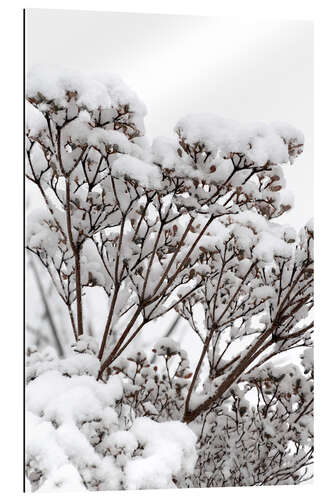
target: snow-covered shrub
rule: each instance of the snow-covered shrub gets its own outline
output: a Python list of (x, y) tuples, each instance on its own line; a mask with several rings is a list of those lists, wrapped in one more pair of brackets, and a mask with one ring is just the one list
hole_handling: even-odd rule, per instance
[[(287, 191), (284, 172), (303, 150), (303, 134), (287, 124), (239, 123), (209, 114), (187, 116), (176, 124), (174, 139), (156, 138), (150, 146), (144, 136), (145, 105), (114, 75), (84, 75), (69, 71), (37, 69), (28, 76), (26, 95), (26, 174), (40, 194), (44, 207), (30, 213), (27, 230), (27, 249), (43, 264), (68, 314), (73, 346), (61, 346), (59, 359), (51, 349), (29, 346), (27, 358), (27, 475), (34, 489), (75, 488), (102, 489), (271, 484), (297, 483), (308, 477), (306, 466), (312, 462), (313, 365), (311, 351), (313, 288), (313, 226), (311, 221), (297, 235), (293, 228), (277, 223), (277, 218), (292, 208), (292, 195)], [(173, 339), (157, 330), (153, 352), (136, 348), (145, 326), (173, 310), (185, 319), (202, 346), (197, 360)], [(95, 321), (86, 306), (86, 294), (97, 287), (108, 297), (109, 307), (103, 331), (92, 336), (88, 326)], [(281, 355), (298, 348), (301, 362), (281, 367)]]
[[(309, 467), (313, 458), (313, 373), (306, 368), (291, 364), (276, 368), (272, 363), (266, 363), (263, 368), (255, 368), (243, 374), (238, 384), (233, 386), (221, 399), (189, 424), (198, 439), (197, 444), (198, 458), (194, 471), (189, 475), (183, 475), (176, 480), (178, 487), (193, 487), (295, 484), (309, 477)], [(159, 422), (182, 418), (191, 375), (185, 353), (180, 351), (176, 353), (174, 344), (167, 339), (160, 339), (154, 349), (165, 360), (165, 364), (151, 366), (142, 351), (116, 363), (115, 371), (124, 377), (124, 402), (133, 409), (135, 414), (147, 416)], [(202, 390), (196, 394), (194, 399), (197, 404), (203, 403), (219, 387), (221, 380), (207, 377)], [(168, 366), (174, 356), (174, 366)]]
[(99, 362), (94, 353), (89, 350), (90, 338), (81, 340), (73, 346), (73, 355), (62, 361), (46, 352), (44, 357), (31, 350), (27, 358), (27, 430), (26, 457), (27, 475), (33, 491), (37, 489), (41, 491), (86, 489), (93, 490), (163, 488), (174, 487), (177, 476), (189, 475), (193, 472), (197, 456), (195, 448), (196, 436), (184, 423), (177, 421), (158, 423), (147, 417), (136, 418), (133, 408), (124, 402), (124, 390), (119, 375), (112, 375), (106, 383), (96, 380)]

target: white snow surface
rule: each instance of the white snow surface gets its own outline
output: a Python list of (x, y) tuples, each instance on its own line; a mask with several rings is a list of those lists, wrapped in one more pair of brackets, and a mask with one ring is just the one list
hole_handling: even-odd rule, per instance
[(170, 488), (175, 487), (172, 481), (172, 476), (181, 472), (185, 474), (189, 474), (193, 472), (196, 460), (195, 444), (196, 440), (195, 434), (187, 427), (183, 423), (175, 421), (160, 423), (155, 422), (146, 417), (136, 419), (132, 427), (131, 431), (139, 442), (145, 447), (142, 457), (139, 457), (129, 462), (126, 467), (127, 485), (129, 489), (158, 488)]
[(106, 72), (102, 73), (86, 73), (54, 66), (50, 65), (37, 65), (29, 72), (27, 80), (27, 95), (33, 95), (39, 93), (46, 97), (49, 100), (53, 99), (57, 101), (59, 105), (66, 105), (67, 101), (66, 94), (67, 91), (77, 91), (79, 94), (79, 103), (85, 105), (88, 109), (107, 108), (128, 102), (132, 107), (134, 112), (142, 115), (146, 115), (146, 107), (138, 98), (136, 94), (126, 86), (120, 77), (114, 74)]
[(202, 114), (190, 114), (181, 119), (177, 124), (175, 129), (188, 143), (193, 144), (197, 143), (204, 144), (208, 150), (214, 153), (218, 152), (224, 157), (228, 158), (231, 153), (240, 153), (245, 154), (248, 159), (259, 166), (265, 165), (268, 161), (274, 164), (283, 164), (293, 160), (288, 150), (288, 143), (298, 145), (300, 149), (304, 142), (304, 136), (299, 130), (287, 124), (281, 123), (275, 123), (267, 124), (259, 122), (244, 124), (212, 114), (206, 113)]
[[(132, 115), (133, 122), (143, 136), (144, 132), (143, 119), (147, 112), (146, 107), (133, 91), (127, 87), (120, 77), (111, 73), (105, 72), (94, 73), (71, 70), (50, 65), (37, 65), (27, 74), (26, 96), (43, 113), (50, 111), (55, 114), (62, 110), (67, 110), (69, 118), (75, 115), (79, 109), (88, 111), (89, 113), (99, 110), (113, 110), (116, 115), (123, 106), (127, 106)], [(75, 99), (74, 105), (73, 95)]]
[(115, 160), (112, 167), (112, 172), (113, 176), (122, 178), (123, 177), (128, 177), (135, 180), (146, 188), (156, 189), (157, 190), (161, 188), (162, 176), (158, 167), (152, 164), (143, 161), (128, 155), (129, 154), (125, 154)]

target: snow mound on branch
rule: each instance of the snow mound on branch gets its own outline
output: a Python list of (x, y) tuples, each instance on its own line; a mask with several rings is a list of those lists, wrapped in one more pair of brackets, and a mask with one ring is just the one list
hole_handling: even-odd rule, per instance
[(86, 73), (48, 65), (37, 65), (28, 74), (27, 81), (26, 94), (29, 101), (42, 112), (58, 113), (62, 110), (67, 110), (69, 119), (77, 113), (77, 107), (90, 112), (98, 110), (114, 110), (115, 117), (119, 108), (127, 105), (127, 111), (132, 114), (133, 121), (142, 134), (144, 132), (143, 119), (147, 111), (145, 106), (133, 91), (128, 88), (119, 76), (109, 73)]
[(287, 124), (281, 123), (255, 123), (241, 124), (234, 120), (226, 119), (214, 114), (192, 114), (186, 116), (177, 123), (175, 130), (188, 144), (204, 144), (206, 149), (214, 153), (220, 152), (221, 156), (227, 158), (233, 153), (245, 154), (249, 161), (261, 166), (268, 162), (276, 164), (292, 163), (295, 157), (301, 153), (304, 141), (304, 136), (299, 130)]
[[(39, 489), (40, 492), (57, 490), (64, 491), (74, 491), (85, 490), (80, 476), (76, 468), (70, 462), (57, 438), (57, 433), (50, 422), (46, 422), (29, 411), (26, 414), (26, 433), (27, 437), (26, 444), (26, 449), (28, 460), (28, 466), (30, 470), (30, 487), (32, 483), (32, 491), (34, 491), (34, 483), (38, 482), (42, 476), (44, 471), (47, 471), (47, 477)], [(38, 456), (38, 460), (32, 458)]]
[(88, 140), (88, 144), (100, 148), (104, 145), (104, 149), (103, 152), (105, 153), (106, 146), (110, 145), (117, 146), (117, 151), (125, 153), (130, 153), (133, 148), (132, 144), (123, 133), (113, 130), (105, 130), (101, 128), (96, 128), (91, 131)]
[(171, 356), (179, 353), (180, 349), (179, 343), (170, 338), (164, 337), (163, 337), (156, 342), (153, 350), (157, 355), (162, 356)]
[(194, 433), (183, 423), (175, 421), (171, 422), (157, 423), (146, 417), (136, 419), (131, 430), (139, 443), (144, 446), (144, 451), (141, 458), (139, 457), (129, 462), (126, 467), (126, 479), (128, 489), (165, 488), (175, 487), (172, 481), (172, 476), (179, 474), (189, 474), (193, 472), (196, 460), (196, 453), (195, 449), (196, 437)]
[(128, 155), (125, 154), (115, 160), (112, 167), (112, 172), (113, 176), (126, 177), (133, 179), (145, 187), (158, 190), (161, 189), (162, 177), (161, 173), (158, 167)]
[(281, 239), (277, 235), (272, 232), (263, 232), (260, 236), (258, 241), (253, 252), (253, 256), (259, 261), (267, 263), (272, 263), (275, 257), (291, 258), (293, 248), (287, 243)]
[(43, 114), (38, 111), (28, 100), (25, 104), (25, 120), (26, 128), (29, 132), (31, 136), (39, 136), (40, 132), (46, 129), (47, 123)]

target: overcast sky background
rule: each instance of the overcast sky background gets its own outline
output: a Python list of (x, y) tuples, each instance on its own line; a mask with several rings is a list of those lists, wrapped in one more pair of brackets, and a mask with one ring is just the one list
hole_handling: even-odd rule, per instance
[(168, 15), (33, 9), (28, 9), (26, 13), (26, 66), (28, 70), (36, 64), (49, 63), (82, 70), (106, 70), (119, 74), (147, 105), (146, 129), (150, 138), (159, 135), (170, 136), (177, 121), (185, 114), (195, 112), (211, 112), (242, 121), (286, 121), (302, 130), (306, 140), (304, 153), (294, 166), (286, 170), (288, 185), (295, 195), (295, 209), (280, 220), (300, 228), (312, 215), (313, 207), (313, 24), (307, 21), (250, 20), (238, 18), (179, 16)]

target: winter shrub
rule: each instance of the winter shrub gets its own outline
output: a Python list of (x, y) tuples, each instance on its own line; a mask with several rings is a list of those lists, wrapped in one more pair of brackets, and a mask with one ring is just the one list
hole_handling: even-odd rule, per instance
[[(114, 75), (89, 75), (39, 68), (28, 76), (26, 95), (26, 176), (39, 192), (44, 207), (30, 213), (27, 228), (27, 249), (42, 263), (69, 314), (73, 347), (63, 346), (59, 358), (52, 349), (28, 346), (26, 369), (27, 424), (26, 471), (32, 490), (81, 489), (95, 490), (283, 484), (297, 484), (310, 477), (313, 449), (313, 370), (311, 348), (313, 292), (313, 222), (307, 223), (298, 235), (291, 227), (279, 224), (277, 218), (292, 208), (292, 195), (287, 191), (284, 172), (303, 151), (303, 134), (288, 124), (240, 123), (210, 114), (190, 115), (177, 122), (173, 139), (157, 138), (150, 145), (144, 136), (145, 105)], [(192, 353), (169, 336), (157, 334), (152, 352), (132, 348), (148, 324), (173, 310), (185, 320), (202, 346), (194, 370), (190, 370)], [(98, 287), (105, 293), (110, 304), (103, 331), (91, 337), (87, 324), (94, 321), (85, 307), (87, 290)], [(294, 363), (283, 364), (281, 354), (291, 351), (300, 353)]]

